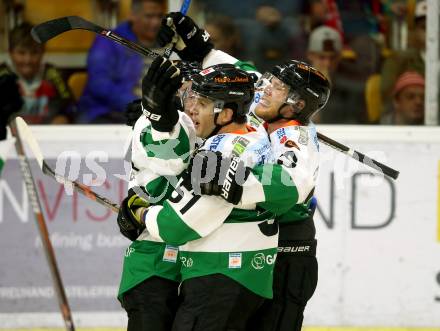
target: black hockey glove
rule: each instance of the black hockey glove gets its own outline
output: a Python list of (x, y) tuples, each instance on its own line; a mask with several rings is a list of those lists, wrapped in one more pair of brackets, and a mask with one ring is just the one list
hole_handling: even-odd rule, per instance
[(130, 189), (127, 197), (122, 201), (120, 209), (118, 214), (117, 221), (120, 231), (124, 236), (132, 241), (136, 240), (145, 228), (145, 225), (142, 220), (136, 214), (137, 209), (142, 207), (147, 208), (150, 204), (139, 196), (131, 189)]
[(222, 157), (221, 152), (201, 151), (195, 155), (191, 161), (187, 170), (187, 176), (191, 182), (191, 186), (195, 194), (199, 194), (220, 196), (228, 202), (235, 205), (240, 202), (243, 192), (243, 185), (250, 173), (250, 169), (244, 165), (243, 161), (238, 157)]
[(142, 110), (141, 99), (136, 99), (126, 105), (124, 114), (126, 121), (126, 125), (133, 127), (138, 119), (143, 114)]
[(179, 12), (172, 12), (163, 18), (161, 27), (159, 31), (157, 41), (162, 48), (171, 42), (175, 42), (174, 50), (183, 61), (191, 61), (202, 62), (204, 58), (211, 50), (214, 46), (211, 42), (207, 31), (200, 29), (194, 21), (188, 16), (183, 15)]
[(158, 131), (165, 132), (171, 131), (179, 119), (178, 110), (174, 101), (174, 97), (177, 91), (180, 87), (182, 83), (182, 77), (179, 70), (168, 60), (158, 56), (153, 62), (142, 82), (142, 106), (144, 115), (150, 119), (153, 128)]
[(20, 111), (23, 105), (23, 101), (19, 91), (19, 87), (17, 83), (17, 77), (13, 74), (5, 74), (0, 76), (0, 140), (6, 139), (6, 127), (11, 116), (13, 114)]

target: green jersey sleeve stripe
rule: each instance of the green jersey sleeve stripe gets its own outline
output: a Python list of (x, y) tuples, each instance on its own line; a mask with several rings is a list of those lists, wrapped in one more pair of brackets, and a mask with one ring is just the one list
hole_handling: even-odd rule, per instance
[(161, 176), (151, 181), (145, 185), (145, 188), (149, 196), (151, 197), (150, 202), (156, 204), (163, 202), (163, 200), (167, 199), (173, 190), (174, 189), (173, 187), (167, 179), (167, 178)]
[(252, 64), (248, 62), (242, 61), (238, 61), (235, 63), (234, 64), (236, 67), (245, 71), (252, 72), (258, 72), (257, 68)]
[(264, 193), (265, 200), (257, 204), (262, 208), (278, 215), (283, 214), (293, 207), (298, 202), (298, 191), (288, 172), (285, 171), (281, 165), (273, 164), (267, 164), (253, 167), (252, 172), (262, 185)]
[(148, 157), (153, 157), (165, 160), (168, 160), (180, 158), (186, 162), (188, 160), (190, 152), (190, 142), (187, 133), (179, 123), (177, 128), (179, 131), (177, 138), (173, 139), (166, 139), (157, 141), (153, 139), (152, 130), (151, 126), (147, 127), (144, 132), (141, 138)]
[(151, 214), (151, 216), (149, 211), (146, 216), (147, 217), (146, 224), (151, 235), (160, 237), (164, 241), (169, 244), (176, 245), (182, 245), (189, 241), (199, 239), (202, 237), (184, 222), (177, 214), (167, 201), (165, 201), (162, 208), (158, 211), (156, 215)]

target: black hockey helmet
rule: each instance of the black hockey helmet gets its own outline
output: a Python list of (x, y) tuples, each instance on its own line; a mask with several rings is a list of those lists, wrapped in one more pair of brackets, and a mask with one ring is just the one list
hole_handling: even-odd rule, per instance
[(207, 68), (192, 76), (192, 91), (202, 96), (210, 99), (214, 101), (214, 112), (219, 113), (225, 107), (233, 109), (236, 116), (243, 116), (247, 114), (254, 95), (254, 84), (253, 77), (245, 71), (237, 68), (232, 64), (218, 64)]
[(286, 103), (289, 103), (289, 98), (292, 98), (292, 94), (296, 94), (305, 101), (305, 106), (298, 114), (298, 118), (302, 123), (307, 123), (311, 117), (325, 106), (330, 95), (330, 82), (323, 74), (313, 67), (303, 62), (294, 60), (290, 60), (281, 65), (278, 65), (273, 68), (271, 73), (285, 84), (291, 88)]

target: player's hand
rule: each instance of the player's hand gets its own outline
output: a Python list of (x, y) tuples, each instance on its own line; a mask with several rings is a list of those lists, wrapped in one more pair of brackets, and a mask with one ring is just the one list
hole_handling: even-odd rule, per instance
[(214, 45), (211, 43), (209, 34), (204, 29), (200, 29), (194, 21), (188, 16), (183, 15), (179, 12), (172, 12), (163, 18), (161, 27), (158, 34), (158, 43), (162, 48), (172, 42), (174, 46), (173, 50), (177, 53), (182, 60), (187, 61), (191, 61), (202, 62), (205, 56), (210, 52)]
[(134, 126), (136, 122), (142, 114), (142, 110), (141, 99), (137, 99), (127, 104), (125, 108), (124, 114), (126, 121), (126, 125), (133, 127)]
[(140, 235), (145, 228), (144, 222), (140, 212), (144, 211), (150, 204), (145, 200), (139, 196), (130, 189), (127, 197), (123, 201), (120, 208), (117, 219), (118, 224), (120, 231), (124, 236), (133, 241)]
[(187, 174), (195, 194), (199, 194), (220, 196), (228, 202), (235, 205), (240, 202), (243, 192), (243, 185), (249, 174), (250, 170), (239, 157), (224, 157), (220, 152), (202, 151), (195, 155), (191, 161), (187, 170)]
[(174, 101), (174, 96), (182, 84), (182, 77), (179, 69), (168, 60), (162, 57), (158, 56), (153, 62), (142, 82), (142, 109), (145, 116), (150, 119), (153, 128), (158, 131), (167, 132), (171, 131), (177, 122), (179, 117), (178, 112), (178, 108)]

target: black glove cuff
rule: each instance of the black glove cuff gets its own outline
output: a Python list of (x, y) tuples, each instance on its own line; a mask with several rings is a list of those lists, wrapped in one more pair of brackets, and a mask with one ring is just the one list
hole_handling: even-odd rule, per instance
[(181, 51), (175, 50), (175, 51), (179, 56), (182, 60), (192, 62), (197, 62), (201, 63), (205, 57), (214, 47), (214, 46), (210, 40), (204, 42), (202, 35), (204, 32), (204, 30), (200, 30), (197, 35), (193, 37), (194, 41)]
[(179, 118), (178, 109), (175, 104), (172, 100), (169, 105), (168, 109), (166, 113), (160, 117), (160, 119), (155, 121), (150, 117), (151, 124), (154, 129), (160, 132), (168, 132), (172, 131), (174, 127), (177, 123)]

